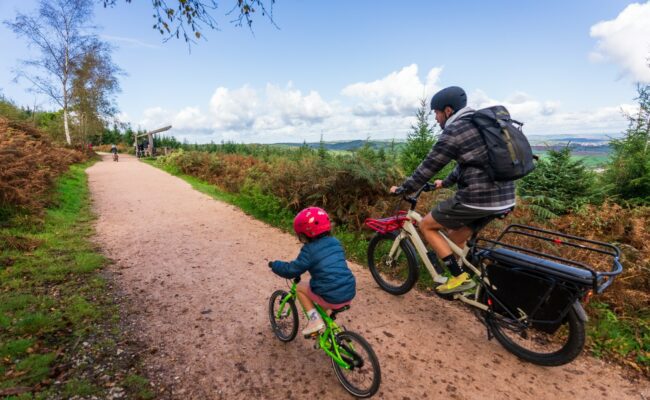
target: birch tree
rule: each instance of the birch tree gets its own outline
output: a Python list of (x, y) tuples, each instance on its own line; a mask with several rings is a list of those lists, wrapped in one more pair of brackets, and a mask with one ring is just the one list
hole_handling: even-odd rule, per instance
[(76, 64), (82, 60), (87, 43), (93, 36), (86, 33), (90, 28), (88, 24), (92, 16), (93, 0), (39, 0), (38, 9), (33, 15), (18, 13), (13, 21), (4, 21), (6, 25), (20, 37), (26, 39), (30, 47), (35, 48), (40, 51), (40, 56), (29, 60), (22, 60), (17, 71), (17, 79), (24, 78), (31, 82), (35, 90), (46, 95), (62, 108), (63, 114), (65, 136), (68, 144), (72, 144), (69, 122), (69, 108), (71, 92), (72, 77)]
[(104, 128), (108, 125), (109, 119), (117, 113), (117, 108), (114, 95), (120, 91), (118, 76), (124, 73), (113, 62), (111, 56), (111, 47), (106, 43), (96, 39), (90, 40), (81, 60), (74, 68), (72, 81), (70, 103), (71, 110), (77, 121), (79, 130), (82, 140), (86, 141), (92, 134), (99, 135), (100, 143)]

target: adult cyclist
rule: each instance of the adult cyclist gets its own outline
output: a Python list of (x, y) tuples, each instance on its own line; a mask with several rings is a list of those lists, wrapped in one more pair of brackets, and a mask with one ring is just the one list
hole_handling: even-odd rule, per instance
[(443, 130), (433, 148), (411, 176), (400, 187), (392, 186), (390, 193), (411, 192), (417, 190), (454, 159), (457, 163), (455, 169), (443, 180), (434, 181), (436, 188), (457, 186), (458, 190), (452, 198), (439, 203), (423, 219), (419, 225), (420, 230), (437, 255), (442, 260), (453, 276), (444, 284), (437, 286), (434, 290), (444, 294), (459, 292), (471, 289), (476, 284), (458, 262), (447, 242), (438, 232), (444, 228), (453, 242), (462, 248), (473, 232), (472, 224), (481, 218), (502, 212), (515, 206), (515, 185), (513, 181), (493, 181), (483, 166), (488, 165), (487, 149), (481, 134), (469, 118), (475, 110), (467, 107), (467, 95), (461, 87), (452, 86), (441, 90), (434, 95), (431, 101), (431, 110), (435, 112), (435, 119)]
[(114, 144), (112, 144), (111, 147), (111, 152), (113, 155), (113, 160), (117, 162), (118, 156), (117, 154), (118, 152), (117, 146)]

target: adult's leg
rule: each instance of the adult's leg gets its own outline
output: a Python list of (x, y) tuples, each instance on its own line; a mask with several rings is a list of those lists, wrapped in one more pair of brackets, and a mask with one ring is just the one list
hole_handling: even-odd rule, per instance
[(443, 229), (443, 226), (435, 220), (433, 216), (429, 212), (422, 220), (419, 224), (419, 227), (425, 239), (431, 246), (438, 256), (442, 259), (452, 254), (452, 251), (449, 245), (439, 232), (439, 230)]
[(465, 226), (458, 229), (448, 230), (448, 235), (449, 239), (453, 241), (456, 245), (462, 249), (464, 248), (467, 241), (471, 236), (474, 231), (470, 228)]

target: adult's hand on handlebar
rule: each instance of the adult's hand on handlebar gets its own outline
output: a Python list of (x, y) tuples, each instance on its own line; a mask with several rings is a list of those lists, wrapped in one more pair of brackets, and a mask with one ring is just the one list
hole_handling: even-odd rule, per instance
[(435, 189), (439, 189), (443, 187), (443, 181), (439, 179), (437, 180), (435, 180), (434, 183)]
[(399, 186), (392, 186), (389, 191), (390, 193), (395, 195), (399, 195), (405, 192), (405, 190), (403, 187)]

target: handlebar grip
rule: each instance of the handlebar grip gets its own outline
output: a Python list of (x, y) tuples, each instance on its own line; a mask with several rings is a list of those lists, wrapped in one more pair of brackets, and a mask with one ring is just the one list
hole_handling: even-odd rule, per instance
[(402, 187), (403, 186), (399, 186), (392, 194), (392, 195), (396, 195), (395, 196), (404, 194), (406, 191), (407, 190)]

